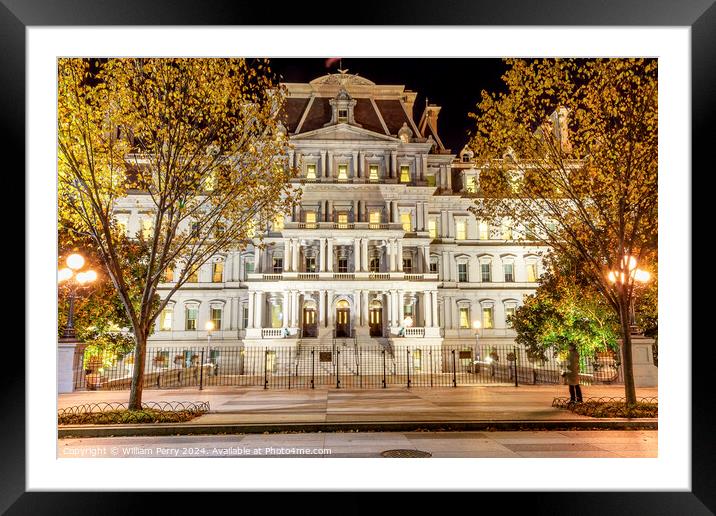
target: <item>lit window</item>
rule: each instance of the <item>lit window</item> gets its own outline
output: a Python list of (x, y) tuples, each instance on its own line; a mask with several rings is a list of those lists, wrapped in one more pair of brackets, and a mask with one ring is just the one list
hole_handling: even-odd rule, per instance
[(400, 182), (403, 183), (409, 183), (410, 181), (410, 167), (407, 165), (401, 165), (400, 168)]
[(304, 217), (306, 225), (309, 228), (315, 228), (316, 226), (316, 219), (317, 221), (316, 212), (314, 211), (307, 211), (305, 212), (304, 213)]
[(369, 222), (372, 228), (373, 227), (377, 227), (381, 222), (381, 213), (379, 210), (375, 210), (370, 212), (369, 217)]
[(507, 224), (503, 224), (502, 227), (502, 239), (505, 240), (512, 240), (513, 238), (512, 228), (511, 226)]
[(456, 239), (459, 240), (465, 240), (466, 238), (467, 225), (465, 220), (456, 220)]
[(427, 186), (430, 187), (435, 187), (437, 184), (437, 180), (435, 175), (428, 175), (426, 176)]
[(458, 266), (458, 281), (461, 282), (467, 282), (468, 280), (468, 264), (466, 263), (459, 263)]
[(482, 312), (482, 328), (488, 329), (493, 328), (493, 307), (483, 307)]
[(279, 214), (275, 216), (273, 223), (273, 227), (274, 231), (282, 231), (284, 228), (284, 218), (283, 214)]
[(271, 304), (270, 312), (270, 316), (271, 326), (269, 327), (275, 328), (279, 328), (283, 326), (283, 307), (278, 303), (274, 304)]
[(469, 307), (459, 307), (459, 324), (460, 328), (471, 328), (469, 313)]
[(372, 258), (371, 259), (369, 265), (370, 272), (375, 273), (381, 272), (380, 271), (380, 259), (376, 257)]
[(504, 263), (503, 265), (504, 277), (504, 281), (507, 282), (514, 282), (514, 265), (511, 263)]
[(142, 221), (142, 237), (144, 240), (148, 240), (153, 237), (154, 223), (153, 219), (149, 218), (143, 218)]
[(434, 219), (429, 219), (428, 223), (428, 227), (429, 233), (430, 238), (435, 239), (437, 238), (437, 220), (433, 218)]
[(485, 263), (481, 263), (481, 281), (484, 282), (491, 282), (491, 263), (487, 262)]
[(480, 221), (479, 224), (479, 239), (482, 240), (488, 240), (489, 238), (489, 227), (488, 223), (484, 221)]
[(513, 324), (510, 318), (514, 317), (516, 311), (516, 307), (513, 305), (507, 305), (505, 308), (505, 319), (506, 327), (508, 328), (513, 328)]
[(471, 177), (467, 177), (466, 180), (466, 191), (469, 193), (477, 193), (477, 179), (476, 175)]
[(306, 272), (315, 273), (316, 271), (316, 258), (313, 256), (307, 256), (305, 259), (305, 268)]
[(223, 262), (217, 262), (212, 264), (212, 282), (218, 283), (223, 281), (223, 272), (224, 266)]
[(411, 214), (409, 213), (401, 213), (401, 217), (400, 219), (402, 224), (403, 230), (407, 232), (411, 232), (412, 230), (412, 225)]
[(339, 212), (338, 215), (338, 227), (343, 229), (347, 228), (348, 220), (348, 213), (344, 212)]
[(163, 310), (160, 317), (160, 331), (171, 331), (172, 327), (173, 317), (173, 307), (166, 306)]
[(198, 269), (195, 269), (189, 273), (187, 280), (188, 283), (196, 283), (199, 281), (198, 276)]
[(379, 180), (378, 169), (378, 165), (370, 165), (369, 168), (369, 180), (372, 181), (377, 181)]
[(169, 265), (164, 271), (162, 280), (165, 282), (173, 282), (174, 280), (174, 271), (173, 266)]
[(211, 308), (211, 320), (213, 324), (213, 330), (220, 330), (221, 328), (222, 312), (222, 308)]
[(538, 277), (537, 270), (537, 264), (535, 263), (528, 263), (526, 267), (527, 271), (527, 281), (530, 282), (536, 282)]
[(414, 349), (412, 354), (413, 356), (413, 368), (418, 371), (421, 370), (421, 362), (422, 354), (420, 349)]
[(316, 165), (314, 164), (309, 164), (307, 165), (306, 174), (306, 178), (308, 179), (315, 180), (316, 178)]
[(342, 164), (338, 166), (338, 180), (340, 181), (344, 181), (348, 179), (348, 167), (346, 164)]
[(186, 321), (185, 330), (197, 330), (198, 307), (186, 307)]
[(273, 266), (273, 272), (278, 274), (283, 272), (283, 258), (281, 257), (274, 257), (272, 262)]

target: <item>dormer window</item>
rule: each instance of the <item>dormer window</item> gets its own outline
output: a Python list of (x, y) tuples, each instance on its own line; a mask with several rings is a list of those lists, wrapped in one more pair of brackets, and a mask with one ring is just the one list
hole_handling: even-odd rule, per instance
[(348, 110), (346, 109), (339, 109), (338, 112), (338, 122), (342, 122), (344, 123), (348, 121)]
[(462, 162), (465, 163), (469, 163), (470, 161), (470, 156), (468, 154), (464, 154), (462, 157)]

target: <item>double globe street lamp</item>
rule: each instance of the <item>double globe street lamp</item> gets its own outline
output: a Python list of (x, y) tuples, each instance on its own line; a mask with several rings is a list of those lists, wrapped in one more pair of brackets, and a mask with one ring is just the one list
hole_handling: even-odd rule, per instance
[(58, 271), (58, 283), (62, 285), (67, 289), (69, 302), (69, 306), (68, 321), (63, 333), (63, 338), (68, 339), (74, 339), (76, 335), (74, 324), (74, 302), (82, 288), (89, 285), (97, 279), (97, 273), (91, 269), (81, 270), (85, 264), (85, 260), (82, 255), (75, 253), (67, 257), (66, 262), (67, 267), (63, 268)]
[[(627, 255), (623, 257), (620, 270), (613, 270), (609, 271), (607, 277), (610, 283), (614, 284), (618, 284), (623, 288), (631, 282), (645, 284), (650, 280), (651, 276), (648, 271), (638, 268), (638, 264), (636, 258), (632, 256)], [(632, 295), (630, 300), (629, 315), (629, 323), (631, 333), (635, 333), (637, 329), (635, 322), (634, 295)]]

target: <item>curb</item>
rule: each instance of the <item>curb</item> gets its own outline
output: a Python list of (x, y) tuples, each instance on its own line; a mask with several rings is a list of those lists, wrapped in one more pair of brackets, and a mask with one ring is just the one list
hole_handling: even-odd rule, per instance
[(306, 423), (276, 423), (248, 424), (238, 423), (216, 424), (160, 423), (152, 424), (104, 425), (69, 425), (58, 428), (58, 438), (81, 437), (86, 438), (97, 437), (194, 435), (283, 433), (298, 432), (305, 433), (354, 432), (464, 431), (577, 430), (658, 430), (658, 419), (611, 419), (607, 420), (589, 419), (546, 421), (537, 420), (471, 421), (452, 421), (448, 422), (430, 421), (397, 422), (383, 421), (366, 422)]

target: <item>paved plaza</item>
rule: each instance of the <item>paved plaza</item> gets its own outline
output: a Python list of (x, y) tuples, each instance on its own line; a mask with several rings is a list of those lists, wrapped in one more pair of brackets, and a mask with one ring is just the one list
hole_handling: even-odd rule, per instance
[[(371, 390), (345, 390), (327, 389), (305, 390), (265, 390), (258, 388), (211, 388), (200, 391), (196, 389), (156, 390), (144, 390), (143, 401), (209, 401), (212, 411), (186, 424), (226, 424), (231, 423), (254, 424), (370, 422), (453, 421), (535, 421), (588, 420), (593, 418), (577, 415), (568, 410), (552, 408), (553, 398), (568, 396), (567, 387), (562, 385), (516, 386), (463, 386), (456, 388), (417, 389), (395, 388)], [(59, 395), (58, 408), (97, 402), (127, 402), (129, 391), (87, 391)], [(622, 385), (584, 386), (584, 397), (623, 397), (624, 389)], [(657, 388), (641, 388), (636, 391), (638, 397), (657, 397)]]

